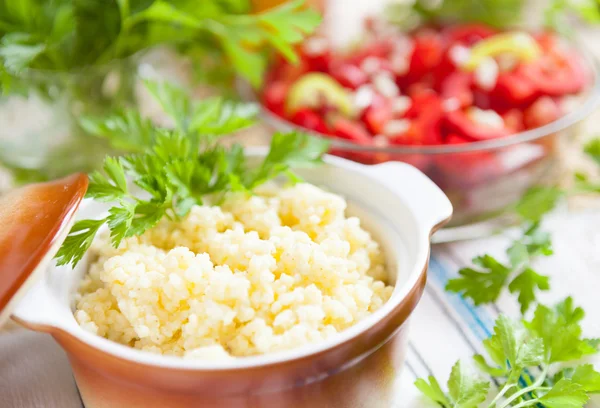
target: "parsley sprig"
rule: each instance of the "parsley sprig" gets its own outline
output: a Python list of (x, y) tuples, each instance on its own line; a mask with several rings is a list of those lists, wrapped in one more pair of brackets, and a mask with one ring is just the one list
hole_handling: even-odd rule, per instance
[[(503, 290), (508, 289), (510, 293), (517, 294), (522, 313), (525, 313), (536, 300), (536, 291), (546, 291), (550, 289), (549, 277), (537, 272), (532, 264), (539, 256), (549, 256), (553, 254), (550, 235), (541, 229), (540, 222), (543, 216), (556, 207), (559, 200), (569, 195), (585, 193), (600, 193), (600, 184), (591, 181), (586, 175), (576, 173), (574, 187), (568, 190), (553, 186), (540, 186), (531, 188), (512, 209), (523, 220), (521, 237), (513, 241), (506, 251), (509, 263), (501, 262), (489, 254), (474, 257), (472, 267), (466, 267), (459, 270), (459, 277), (449, 281), (446, 287), (449, 291), (459, 293), (464, 297), (469, 298), (477, 305), (496, 302)], [(600, 138), (596, 138), (584, 145), (584, 152), (594, 161), (600, 165)]]
[[(170, 129), (157, 127), (141, 118), (138, 112), (128, 111), (106, 118), (83, 118), (85, 126), (100, 136), (111, 137), (116, 142), (135, 146), (137, 152), (119, 157), (107, 157), (104, 161), (103, 170), (90, 173), (90, 183), (86, 196), (100, 202), (113, 203), (105, 218), (94, 220), (83, 220), (76, 223), (57, 254), (57, 263), (76, 265), (87, 251), (101, 226), (108, 224), (112, 244), (117, 248), (124, 238), (140, 235), (157, 224), (162, 217), (177, 218), (184, 217), (194, 205), (202, 205), (208, 199), (231, 191), (248, 193), (265, 182), (283, 174), (293, 181), (299, 180), (292, 172), (293, 168), (320, 164), (322, 155), (328, 150), (328, 142), (299, 133), (277, 133), (273, 136), (268, 155), (258, 165), (252, 166), (247, 162), (243, 147), (237, 145), (227, 148), (215, 143), (217, 137), (250, 125), (253, 121), (247, 108), (242, 105), (227, 104), (217, 98), (194, 104), (182, 90), (166, 84), (147, 83), (148, 87), (174, 121), (176, 128)], [(130, 188), (135, 186), (144, 193), (139, 195)]]
[(539, 224), (533, 223), (525, 230), (521, 238), (513, 242), (506, 252), (510, 262), (508, 264), (500, 262), (490, 255), (486, 254), (473, 259), (474, 267), (466, 267), (459, 270), (460, 277), (450, 280), (445, 289), (454, 292), (461, 293), (464, 297), (472, 299), (476, 305), (491, 303), (497, 300), (505, 287), (512, 293), (518, 295), (518, 300), (521, 306), (521, 312), (525, 313), (536, 298), (535, 291), (540, 290), (544, 291), (549, 289), (549, 277), (538, 273), (532, 268), (532, 261), (538, 256), (548, 256), (553, 254), (549, 234), (541, 230)]
[[(419, 379), (414, 383), (424, 395), (445, 408), (480, 408), (533, 407), (539, 404), (549, 408), (582, 408), (589, 399), (589, 393), (600, 391), (600, 375), (589, 363), (562, 369), (552, 376), (551, 371), (561, 364), (572, 361), (597, 352), (597, 339), (583, 339), (580, 323), (584, 316), (583, 309), (573, 306), (573, 300), (569, 297), (553, 307), (538, 305), (531, 321), (517, 322), (503, 315), (496, 320), (493, 335), (482, 342), (488, 356), (476, 355), (473, 359), (477, 372), (464, 362), (458, 361), (453, 367), (447, 384), (448, 392), (444, 392), (435, 377), (431, 376), (427, 379)], [(484, 375), (494, 378), (500, 385), (492, 396), (490, 382), (484, 379)], [(529, 373), (540, 372), (535, 378)]]
[(296, 0), (261, 13), (251, 14), (250, 0), (223, 1), (219, 0), (183, 0), (174, 2), (165, 0), (18, 0), (0, 0), (0, 90), (10, 88), (12, 82), (27, 70), (36, 70), (60, 72), (72, 72), (77, 69), (102, 66), (114, 60), (121, 59), (161, 44), (177, 45), (180, 49), (190, 51), (190, 55), (209, 55), (219, 57), (221, 71), (232, 66), (237, 73), (256, 85), (260, 83), (266, 64), (265, 46), (276, 50), (292, 62), (298, 60), (293, 47), (317, 27), (322, 19), (317, 12), (305, 7), (304, 0)]
[[(393, 21), (399, 23), (408, 28), (412, 28), (427, 21), (484, 23), (499, 28), (505, 28), (526, 22), (527, 18), (526, 13), (528, 2), (519, 0), (443, 0), (439, 1), (418, 0), (411, 2), (392, 3), (386, 14)], [(570, 33), (570, 27), (574, 25), (572, 19), (581, 20), (590, 24), (600, 23), (600, 5), (597, 0), (549, 0), (541, 9), (542, 23), (546, 28), (563, 33)]]

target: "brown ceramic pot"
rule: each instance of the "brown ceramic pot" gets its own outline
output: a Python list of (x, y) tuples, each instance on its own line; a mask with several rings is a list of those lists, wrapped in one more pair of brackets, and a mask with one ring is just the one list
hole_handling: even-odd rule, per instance
[[(300, 172), (304, 179), (343, 195), (350, 203), (348, 211), (360, 217), (361, 221), (382, 245), (386, 255), (391, 284), (396, 285), (391, 299), (378, 310), (352, 327), (321, 343), (306, 345), (293, 350), (220, 362), (212, 362), (157, 355), (118, 344), (85, 331), (75, 321), (72, 311), (72, 296), (87, 268), (87, 260), (83, 260), (75, 270), (40, 263), (35, 274), (41, 275), (13, 311), (13, 319), (30, 329), (50, 333), (67, 352), (74, 371), (76, 380), (87, 408), (126, 407), (130, 408), (237, 407), (338, 407), (390, 407), (394, 379), (403, 365), (407, 336), (407, 320), (421, 297), (425, 284), (431, 234), (450, 218), (452, 208), (447, 198), (436, 185), (415, 168), (403, 163), (388, 163), (375, 166), (366, 166), (335, 157), (327, 157), (325, 166)], [(80, 217), (100, 216), (103, 209), (86, 204), (80, 211)]]

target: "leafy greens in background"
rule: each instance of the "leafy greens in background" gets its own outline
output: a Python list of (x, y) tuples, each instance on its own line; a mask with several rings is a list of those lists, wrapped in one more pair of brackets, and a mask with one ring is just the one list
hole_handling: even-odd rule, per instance
[[(409, 28), (413, 28), (424, 22), (433, 21), (481, 22), (499, 28), (517, 25), (524, 22), (530, 2), (519, 0), (443, 0), (437, 1), (419, 0), (413, 2), (393, 3), (386, 14), (390, 16), (390, 19)], [(600, 2), (596, 0), (548, 0), (542, 7), (543, 23), (545, 27), (561, 33), (566, 33), (571, 25), (569, 19), (576, 18), (592, 24), (600, 22)]]
[(316, 28), (321, 18), (315, 11), (305, 8), (303, 0), (297, 0), (258, 14), (249, 14), (251, 3), (247, 0), (48, 0), (0, 0), (0, 78), (5, 90), (10, 88), (10, 82), (28, 69), (61, 72), (70, 72), (85, 68), (104, 65), (114, 60), (124, 58), (160, 44), (173, 44), (185, 49), (220, 57), (222, 70), (231, 64), (237, 72), (255, 85), (260, 84), (266, 63), (265, 47), (274, 48), (291, 62), (297, 60), (293, 47)]
[[(119, 157), (106, 157), (102, 172), (91, 172), (87, 196), (101, 202), (113, 203), (106, 218), (98, 220), (83, 220), (76, 223), (57, 254), (57, 263), (77, 265), (87, 250), (100, 227), (107, 223), (113, 245), (117, 247), (124, 238), (142, 234), (164, 217), (177, 218), (185, 216), (193, 206), (203, 204), (208, 197), (212, 198), (231, 191), (248, 193), (261, 184), (282, 174), (295, 182), (299, 178), (292, 173), (293, 168), (320, 164), (322, 155), (328, 150), (328, 142), (299, 133), (275, 133), (268, 154), (258, 166), (248, 166), (243, 147), (236, 145), (226, 148), (216, 143), (218, 137), (252, 125), (254, 112), (243, 105), (225, 103), (217, 98), (194, 103), (182, 90), (164, 83), (147, 82), (146, 85), (153, 95), (164, 107), (175, 123), (174, 129), (160, 128), (141, 118), (138, 112), (130, 110), (107, 117), (82, 117), (83, 126), (96, 136), (111, 138), (113, 142), (130, 148), (134, 153)], [(148, 196), (143, 199), (131, 193), (127, 178)]]

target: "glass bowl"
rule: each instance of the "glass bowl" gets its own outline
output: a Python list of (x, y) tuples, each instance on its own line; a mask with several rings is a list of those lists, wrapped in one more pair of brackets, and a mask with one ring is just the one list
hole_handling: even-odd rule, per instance
[[(458, 145), (377, 147), (360, 145), (303, 128), (276, 115), (262, 106), (262, 116), (267, 124), (280, 131), (302, 131), (331, 141), (331, 154), (366, 164), (374, 164), (390, 161), (402, 161), (413, 165), (425, 173), (448, 195), (454, 206), (454, 216), (448, 225), (433, 238), (438, 242), (443, 242), (487, 236), (516, 221), (516, 217), (508, 211), (531, 186), (557, 184), (563, 170), (561, 157), (567, 146), (575, 142), (580, 122), (593, 112), (600, 100), (600, 62), (580, 43), (576, 48), (588, 62), (590, 73), (590, 83), (586, 90), (576, 97), (577, 106), (557, 120), (541, 127), (514, 134), (504, 138)], [(243, 97), (260, 103), (258, 94), (245, 83), (239, 82), (238, 89)]]

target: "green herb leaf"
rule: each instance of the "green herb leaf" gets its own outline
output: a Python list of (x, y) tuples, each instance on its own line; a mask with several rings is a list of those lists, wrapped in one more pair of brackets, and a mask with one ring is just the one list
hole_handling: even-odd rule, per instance
[(135, 212), (135, 204), (128, 202), (122, 201), (119, 207), (114, 207), (110, 208), (108, 217), (107, 218), (107, 223), (111, 232), (111, 240), (114, 247), (118, 247), (124, 238), (130, 235), (130, 230)]
[(86, 132), (98, 137), (106, 138), (114, 148), (122, 151), (133, 152), (139, 152), (143, 151), (144, 147), (152, 143), (155, 137), (153, 125), (150, 120), (142, 118), (139, 112), (134, 110), (129, 109), (121, 111), (109, 116), (84, 116), (79, 119), (79, 123)]
[(459, 360), (453, 367), (451, 373), (448, 383), (449, 393), (453, 403), (452, 407), (461, 408), (477, 408), (486, 398), (490, 386), (489, 382), (481, 380), (476, 376)]
[[(586, 144), (584, 148), (584, 152), (591, 158), (599, 165), (600, 165), (600, 138), (596, 138), (586, 143)], [(600, 10), (599, 8), (599, 12), (600, 14)]]
[(533, 187), (527, 191), (515, 207), (516, 212), (525, 220), (533, 222), (539, 222), (542, 216), (553, 209), (554, 209), (559, 200), (564, 196), (564, 192), (560, 189), (556, 187)]
[(10, 72), (17, 74), (22, 70), (26, 68), (33, 63), (33, 62), (47, 47), (43, 44), (35, 43), (35, 39), (30, 36), (30, 35), (22, 33), (12, 33), (14, 34), (5, 35), (0, 43), (0, 57), (3, 61), (5, 68)]
[(428, 377), (428, 382), (421, 378), (417, 379), (414, 384), (422, 393), (433, 401), (439, 404), (445, 408), (449, 408), (452, 406), (450, 402), (437, 381), (433, 376)]
[(90, 182), (85, 196), (90, 197), (102, 202), (110, 202), (119, 200), (128, 193), (124, 169), (118, 159), (109, 157), (106, 157), (104, 164), (104, 170), (107, 176), (107, 177), (96, 171), (89, 175)]
[(456, 278), (451, 280), (447, 283), (446, 290), (459, 293), (463, 296), (472, 299), (476, 305), (493, 302), (498, 298), (512, 270), (489, 255), (473, 258), (473, 263), (481, 269), (463, 268), (459, 271), (460, 278)]
[(538, 274), (530, 268), (527, 268), (514, 279), (509, 285), (509, 289), (511, 293), (518, 293), (518, 300), (521, 305), (521, 313), (525, 313), (531, 304), (535, 301), (536, 297), (535, 293), (536, 289), (546, 291), (544, 290), (549, 290), (549, 277)]
[(305, 134), (297, 133), (281, 133), (279, 132), (274, 134), (271, 142), (269, 153), (262, 164), (256, 171), (251, 174), (250, 180), (247, 184), (248, 189), (252, 189), (268, 180), (272, 179), (292, 168), (301, 167), (311, 167), (322, 163), (322, 155), (328, 150), (329, 142), (323, 139), (315, 138)]
[(554, 376), (554, 381), (557, 382), (563, 378), (571, 379), (575, 383), (580, 385), (587, 393), (596, 393), (600, 392), (600, 373), (595, 370), (593, 364), (585, 364), (572, 368), (566, 368), (562, 370)]
[(556, 383), (549, 392), (540, 398), (538, 400), (548, 408), (583, 408), (589, 399), (586, 392), (582, 386), (568, 379), (564, 378)]
[(583, 310), (579, 308), (573, 308), (571, 298), (567, 298), (552, 308), (542, 305), (538, 305), (535, 311), (533, 319), (525, 324), (530, 331), (543, 340), (547, 353), (547, 358), (548, 362), (561, 362), (577, 360), (586, 354), (596, 353), (596, 349), (595, 351), (587, 340), (582, 338), (582, 330), (579, 322), (583, 317)]
[(56, 256), (57, 261), (57, 265), (64, 265), (71, 264), (74, 268), (83, 257), (91, 245), (98, 230), (106, 221), (104, 218), (99, 220), (85, 220), (76, 222), (70, 231), (69, 234), (63, 243)]

